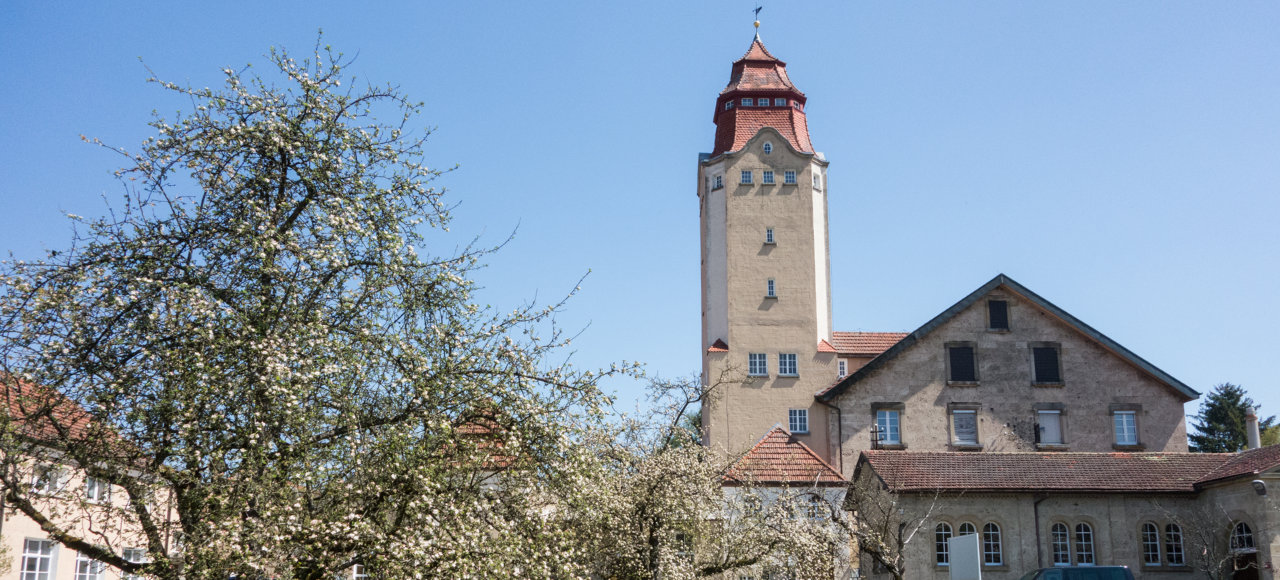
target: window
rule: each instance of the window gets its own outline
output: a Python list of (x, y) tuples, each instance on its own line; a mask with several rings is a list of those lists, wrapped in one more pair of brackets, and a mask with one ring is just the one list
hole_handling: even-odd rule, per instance
[(813, 184), (813, 189), (821, 189), (822, 180), (819, 174), (815, 173), (812, 178)]
[(1114, 424), (1115, 442), (1116, 445), (1130, 446), (1138, 445), (1138, 441), (1136, 425), (1136, 411), (1115, 411), (1113, 415)]
[(1233, 529), (1230, 539), (1230, 550), (1233, 552), (1252, 552), (1256, 550), (1251, 529), (1245, 522), (1239, 522)]
[(1069, 541), (1069, 532), (1067, 526), (1062, 523), (1055, 523), (1051, 528), (1050, 538), (1052, 555), (1052, 561), (1054, 566), (1067, 566), (1071, 564), (1070, 548)]
[(830, 505), (820, 496), (816, 494), (811, 494), (807, 496), (806, 513), (807, 517), (812, 520), (818, 521), (826, 519), (830, 512)]
[(837, 371), (837, 378), (842, 378), (847, 376), (847, 360), (841, 359), (837, 361), (838, 368)]
[(789, 430), (793, 433), (797, 433), (804, 434), (809, 432), (808, 419), (808, 414), (807, 409), (789, 409)]
[(1141, 540), (1143, 555), (1143, 564), (1149, 566), (1158, 566), (1161, 564), (1160, 549), (1160, 537), (1158, 528), (1155, 524), (1149, 522), (1142, 524), (1141, 533)]
[(77, 557), (75, 565), (74, 580), (103, 580), (105, 568), (105, 564), (95, 560), (81, 553), (77, 553)]
[(712, 184), (711, 189), (719, 189), (724, 186), (724, 175), (718, 175), (712, 180), (713, 186)]
[(775, 244), (774, 228), (766, 228), (765, 237), (765, 244)]
[(762, 147), (764, 153), (767, 155), (772, 153), (773, 147), (771, 142), (765, 142)]
[(365, 566), (362, 564), (357, 564), (353, 566), (353, 580), (368, 580), (370, 577), (366, 570)]
[(1059, 346), (1050, 344), (1032, 345), (1033, 371), (1033, 382), (1037, 384), (1061, 384), (1062, 380), (1059, 357)]
[(56, 494), (61, 488), (62, 472), (58, 467), (51, 465), (38, 465), (33, 469), (32, 480), (32, 489), (33, 493), (47, 495)]
[(971, 535), (976, 534), (976, 529), (975, 525), (969, 522), (963, 522), (959, 527), (956, 535), (958, 536)]
[(983, 549), (984, 565), (995, 566), (1003, 564), (1002, 557), (1001, 534), (999, 526), (994, 523), (986, 523), (983, 529)]
[(19, 576), (20, 580), (50, 580), (53, 576), (53, 566), (54, 543), (50, 540), (29, 539), (25, 539)]
[(784, 184), (796, 184), (796, 172), (793, 170), (788, 170), (784, 172)]
[(976, 410), (966, 409), (952, 409), (953, 443), (959, 445), (978, 445), (977, 421)]
[(1091, 526), (1085, 523), (1078, 523), (1075, 528), (1076, 563), (1079, 565), (1091, 565), (1095, 564), (1094, 557), (1093, 532)]
[(938, 524), (935, 529), (935, 561), (938, 566), (949, 566), (949, 550), (948, 541), (952, 536), (952, 527), (948, 524), (944, 522)]
[(1170, 566), (1185, 566), (1185, 561), (1182, 530), (1179, 525), (1171, 523), (1165, 526), (1165, 546), (1166, 560)]
[(777, 106), (786, 106), (787, 102), (787, 99), (783, 98), (774, 98), (774, 105)]
[(1037, 443), (1043, 445), (1062, 445), (1064, 441), (1062, 432), (1061, 417), (1061, 411), (1057, 410), (1037, 410)]
[(751, 106), (755, 103), (754, 102), (752, 98), (742, 98), (741, 101), (742, 106), (746, 106), (747, 107)]
[(778, 371), (780, 376), (798, 376), (797, 358), (797, 354), (789, 353), (779, 354), (779, 369)]
[(948, 379), (949, 383), (972, 384), (978, 382), (975, 347), (970, 344), (956, 344), (947, 346), (948, 362)]
[(724, 105), (724, 110), (729, 110), (733, 108), (733, 101), (729, 100), (731, 101), (726, 101)]
[(1007, 301), (1003, 300), (988, 300), (988, 306), (989, 322), (988, 329), (1001, 331), (1009, 330), (1008, 305)]
[(748, 353), (748, 376), (767, 376), (767, 355), (764, 353)]
[[(141, 548), (124, 548), (121, 555), (124, 560), (134, 563), (147, 563), (146, 550)], [(127, 574), (122, 574), (122, 580), (145, 580), (141, 574)]]
[(753, 183), (752, 172), (748, 170), (743, 170), (740, 174), (740, 184), (749, 184)]
[(107, 481), (93, 477), (86, 477), (85, 482), (85, 496), (89, 501), (97, 503), (109, 503), (111, 486)]
[(766, 294), (766, 298), (777, 298), (775, 280), (771, 278), (767, 280)]
[(774, 184), (774, 172), (770, 170), (766, 170), (762, 172), (762, 183), (767, 184)]
[(878, 432), (878, 438), (881, 444), (885, 444), (896, 445), (901, 444), (900, 431), (900, 416), (898, 410), (888, 409), (881, 409), (876, 412), (876, 425)]

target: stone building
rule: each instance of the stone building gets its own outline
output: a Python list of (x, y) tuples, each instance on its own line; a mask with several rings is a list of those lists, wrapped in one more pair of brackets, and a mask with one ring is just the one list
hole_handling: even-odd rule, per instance
[[(714, 149), (698, 157), (698, 180), (702, 268), (703, 444), (731, 453), (745, 453), (780, 424), (794, 443), (810, 450), (845, 478), (874, 477), (909, 502), (931, 491), (943, 500), (928, 526), (948, 526), (952, 534), (979, 533), (990, 523), (1005, 544), (986, 571), (995, 578), (1016, 578), (1032, 568), (1068, 563), (1124, 564), (1153, 577), (1185, 577), (1199, 565), (1185, 543), (1180, 560), (1167, 560), (1169, 525), (1200, 509), (1226, 513), (1211, 536), (1225, 542), (1229, 564), (1245, 565), (1253, 557), (1269, 576), (1271, 553), (1277, 553), (1275, 502), (1253, 492), (1252, 477), (1270, 482), (1280, 467), (1280, 451), (1273, 449), (1223, 456), (1188, 454), (1184, 405), (1200, 393), (1009, 277), (1000, 274), (911, 333), (834, 331), (830, 282), (829, 225), (826, 197), (834, 191), (827, 179), (828, 159), (814, 148), (805, 111), (807, 99), (758, 37), (732, 66), (729, 83), (714, 100)], [(914, 578), (947, 573), (927, 541), (912, 548)], [(1250, 529), (1249, 546), (1228, 544), (1235, 529)], [(1062, 552), (1064, 533), (1083, 550)], [(866, 563), (845, 574), (876, 574)], [(1024, 465), (1036, 471), (1031, 478), (1014, 477)], [(928, 474), (920, 484), (902, 473)]]

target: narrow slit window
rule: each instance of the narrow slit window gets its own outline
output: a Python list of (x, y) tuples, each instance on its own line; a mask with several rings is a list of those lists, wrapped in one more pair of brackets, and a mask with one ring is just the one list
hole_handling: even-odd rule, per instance
[(775, 244), (774, 228), (766, 228), (765, 235), (765, 244)]
[(767, 280), (766, 291), (766, 298), (777, 298), (776, 289), (776, 284), (774, 279), (771, 278)]

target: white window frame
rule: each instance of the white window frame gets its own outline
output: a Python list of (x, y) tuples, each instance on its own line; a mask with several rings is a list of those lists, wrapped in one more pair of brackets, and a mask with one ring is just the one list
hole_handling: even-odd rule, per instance
[(788, 184), (793, 185), (797, 183), (796, 171), (792, 170), (785, 170), (784, 173), (784, 184)]
[(774, 176), (774, 172), (771, 170), (763, 170), (762, 173), (762, 184), (775, 184)]
[(777, 298), (776, 283), (774, 278), (767, 279), (765, 298)]
[(56, 545), (52, 540), (33, 538), (25, 538), (22, 555), (18, 572), (20, 580), (51, 580), (56, 577)]
[(713, 189), (719, 189), (723, 188), (723, 175), (717, 175), (713, 177)]
[(794, 353), (781, 353), (778, 355), (779, 361), (779, 376), (795, 377), (798, 376), (798, 355)]
[(1119, 410), (1113, 412), (1113, 427), (1115, 444), (1121, 446), (1134, 446), (1138, 445), (1140, 440), (1138, 436), (1137, 419), (1137, 412), (1129, 410)]
[(1159, 527), (1154, 522), (1144, 522), (1141, 527), (1140, 534), (1140, 543), (1142, 547), (1143, 560), (1142, 562), (1144, 566), (1160, 566), (1163, 562), (1161, 550), (1162, 544), (1162, 538)]
[(89, 502), (105, 504), (110, 503), (111, 493), (111, 484), (103, 479), (90, 476), (85, 476), (85, 497)]
[(724, 110), (730, 110), (733, 108), (734, 104), (733, 100), (729, 100), (725, 102), (724, 106)]
[(741, 100), (741, 106), (747, 107), (754, 106), (754, 99), (749, 97), (742, 97)]
[(950, 525), (945, 522), (940, 522), (935, 527), (935, 564), (938, 566), (949, 566), (949, 546), (948, 541), (953, 535), (953, 531)]
[(776, 244), (775, 239), (774, 228), (766, 228), (765, 233), (765, 244)]
[(105, 576), (105, 563), (96, 560), (78, 551), (77, 554), (74, 571), (74, 580), (104, 580)]
[(768, 376), (767, 353), (748, 353), (748, 376)]
[[(132, 563), (147, 563), (147, 551), (143, 548), (129, 548), (127, 547), (122, 549), (121, 555), (122, 559)], [(144, 576), (138, 574), (122, 573), (121, 580), (144, 580)]]
[(352, 568), (352, 580), (367, 580), (371, 577), (367, 572), (364, 564), (355, 564)]
[(775, 97), (773, 102), (774, 106), (786, 106), (787, 102), (786, 98)]
[(813, 185), (813, 189), (818, 190), (822, 190), (822, 178), (819, 173), (815, 172), (812, 177)]
[[(952, 440), (953, 444), (958, 445), (974, 446), (980, 444), (980, 437), (978, 431), (978, 422), (977, 411), (974, 409), (951, 409)], [(960, 432), (957, 426), (957, 419), (962, 416), (967, 417), (971, 417), (973, 422), (973, 440), (962, 440), (960, 437)]]
[(741, 170), (740, 175), (740, 184), (753, 184), (753, 178), (752, 171), (748, 170)]
[(808, 409), (789, 409), (788, 412), (789, 431), (794, 434), (809, 434)]
[(837, 379), (843, 378), (848, 375), (847, 370), (848, 365), (846, 359), (838, 359), (837, 364)]
[(1165, 526), (1164, 533), (1164, 540), (1165, 560), (1171, 566), (1186, 566), (1185, 550), (1183, 533), (1180, 526), (1175, 523), (1170, 523)]
[(38, 464), (33, 468), (31, 480), (32, 493), (39, 495), (53, 495), (58, 493), (63, 488), (64, 470), (59, 466), (51, 464)]
[(1249, 553), (1256, 552), (1256, 546), (1251, 528), (1246, 522), (1238, 521), (1232, 528), (1229, 544), (1230, 551), (1233, 553)]
[(962, 522), (957, 528), (956, 536), (971, 535), (977, 535), (977, 530), (976, 525), (971, 522)]
[(1074, 537), (1075, 557), (1076, 565), (1083, 566), (1092, 566), (1096, 564), (1094, 542), (1094, 533), (1091, 525), (1082, 522), (1076, 524), (1074, 531)]
[(762, 146), (763, 152), (767, 155), (772, 153), (773, 147), (772, 142), (765, 142)]
[(899, 409), (878, 409), (875, 414), (876, 424), (880, 436), (879, 443), (890, 445), (901, 445), (901, 417)]
[(1051, 525), (1050, 535), (1051, 557), (1053, 566), (1067, 566), (1071, 565), (1071, 537), (1070, 528), (1064, 523), (1060, 522), (1056, 522)]
[[(1065, 439), (1063, 431), (1062, 413), (1061, 410), (1047, 409), (1041, 409), (1036, 411), (1036, 419), (1037, 429), (1039, 433), (1039, 445), (1065, 445)], [(1046, 420), (1051, 420), (1056, 424), (1057, 430), (1057, 441), (1048, 441), (1045, 436), (1047, 429), (1045, 428)]]
[(982, 533), (983, 566), (1003, 566), (1002, 545), (1002, 538), (1000, 526), (993, 522), (989, 522), (984, 525)]

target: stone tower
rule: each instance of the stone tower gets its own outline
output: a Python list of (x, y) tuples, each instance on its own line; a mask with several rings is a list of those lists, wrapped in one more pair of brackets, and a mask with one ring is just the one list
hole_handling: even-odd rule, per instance
[(829, 409), (813, 397), (836, 380), (837, 364), (832, 339), (827, 221), (827, 162), (810, 142), (805, 113), (806, 96), (791, 83), (784, 63), (769, 53), (757, 35), (745, 55), (732, 64), (731, 79), (715, 101), (716, 136), (713, 151), (698, 157), (701, 243), (703, 381), (714, 388), (703, 408), (704, 444), (735, 452), (749, 448), (775, 424), (781, 424), (826, 459), (833, 456)]

